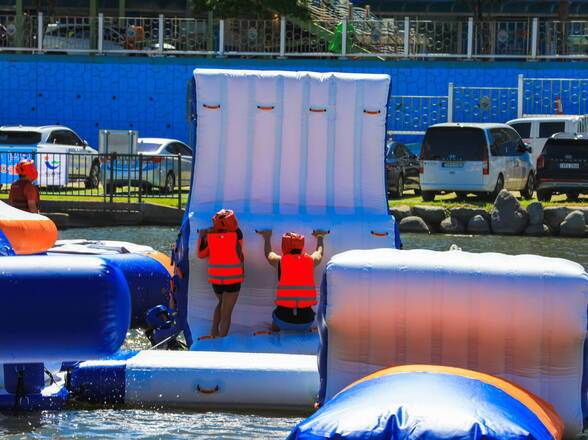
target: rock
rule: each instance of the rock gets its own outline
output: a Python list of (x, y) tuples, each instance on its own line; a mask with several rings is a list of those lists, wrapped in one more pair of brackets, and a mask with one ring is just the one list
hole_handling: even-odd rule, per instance
[(465, 232), (465, 228), (463, 223), (455, 217), (451, 216), (441, 221), (440, 226), (440, 232), (444, 234), (461, 234)]
[(586, 234), (586, 226), (584, 214), (582, 211), (576, 210), (568, 214), (563, 221), (560, 226), (560, 235), (568, 237), (584, 237)]
[(433, 206), (413, 206), (412, 211), (413, 215), (420, 217), (428, 224), (432, 225), (437, 226), (447, 217), (447, 213), (445, 209), (441, 207)]
[(567, 215), (572, 211), (570, 208), (561, 206), (562, 207), (548, 207), (544, 208), (544, 221), (554, 232), (559, 232), (560, 225)]
[(531, 202), (527, 207), (527, 211), (529, 219), (529, 225), (542, 225), (544, 221), (544, 213), (542, 204), (539, 202)]
[(514, 235), (521, 234), (526, 228), (528, 220), (528, 214), (521, 206), (519, 202), (511, 193), (506, 190), (502, 190), (497, 197), (491, 213), (491, 222), (492, 230), (495, 234), (508, 235)]
[(479, 208), (474, 208), (461, 207), (457, 208), (452, 208), (450, 211), (450, 215), (457, 218), (459, 220), (466, 226), (470, 219), (476, 215), (482, 215), (488, 221), (490, 221), (490, 214), (486, 210)]
[(482, 215), (476, 215), (470, 219), (467, 225), (467, 229), (468, 233), (477, 234), (490, 234), (491, 230), (490, 226), (486, 220)]
[(408, 216), (401, 220), (399, 224), (399, 228), (400, 232), (406, 232), (425, 233), (429, 234), (430, 232), (429, 228), (423, 219), (419, 217), (415, 216)]
[(391, 209), (390, 207), (390, 212), (394, 217), (397, 222), (399, 222), (406, 217), (412, 215), (411, 208), (410, 206), (404, 205), (394, 205)]
[(548, 236), (552, 235), (551, 232), (550, 228), (545, 224), (529, 224), (525, 230), (523, 235), (532, 236)]

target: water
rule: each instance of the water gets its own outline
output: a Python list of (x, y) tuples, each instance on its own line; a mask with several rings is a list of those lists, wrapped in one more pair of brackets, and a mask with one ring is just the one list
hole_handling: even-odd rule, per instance
[[(81, 409), (75, 406), (60, 412), (45, 412), (17, 415), (0, 414), (0, 436), (5, 439), (201, 439), (284, 439), (295, 424), (304, 419), (304, 414), (269, 413), (265, 412), (191, 411), (143, 409)], [(406, 249), (422, 248), (446, 251), (453, 242), (466, 251), (479, 252), (491, 251), (512, 254), (532, 253), (547, 256), (565, 258), (579, 263), (588, 269), (588, 246), (586, 240), (577, 239), (480, 236), (456, 236), (404, 234), (402, 238)], [(166, 227), (117, 227), (107, 228), (74, 229), (60, 232), (60, 239), (80, 238), (127, 241), (149, 245), (165, 253), (169, 252), (177, 234), (177, 229)], [(127, 342), (127, 346), (142, 346), (146, 343), (137, 333), (133, 333)]]

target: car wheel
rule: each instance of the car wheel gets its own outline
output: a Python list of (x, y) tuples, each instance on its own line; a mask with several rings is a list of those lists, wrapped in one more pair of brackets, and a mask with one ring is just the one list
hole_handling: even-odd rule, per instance
[(392, 192), (392, 197), (394, 198), (401, 199), (403, 195), (404, 191), (404, 182), (403, 177), (404, 176), (400, 175), (396, 183), (396, 191)]
[(569, 191), (571, 192), (566, 192), (566, 196), (568, 201), (572, 201), (574, 202), (578, 201), (579, 196), (579, 192), (573, 191)]
[(456, 195), (458, 200), (462, 201), (467, 199), (467, 197), (468, 193), (464, 191), (456, 191)]
[(490, 192), (487, 196), (487, 200), (493, 204), (497, 197), (500, 192), (504, 187), (504, 179), (502, 175), (499, 175), (496, 183), (494, 191)]
[(174, 192), (175, 186), (175, 177), (173, 172), (169, 172), (166, 176), (165, 183), (164, 187), (161, 188), (161, 192), (165, 194), (171, 194)]
[(521, 190), (521, 194), (523, 198), (528, 199), (526, 200), (532, 199), (534, 191), (535, 191), (535, 178), (533, 173), (529, 173), (529, 174), (525, 187)]
[(423, 201), (430, 202), (430, 201), (434, 201), (436, 193), (432, 191), (422, 191), (421, 194)]
[(100, 179), (100, 167), (99, 163), (96, 162), (92, 164), (88, 177), (85, 183), (85, 188), (88, 189), (95, 189), (99, 187)]
[(419, 196), (421, 193), (421, 192), (420, 188), (416, 188), (415, 190), (414, 188), (414, 192), (415, 196)]
[(537, 192), (537, 196), (538, 200), (544, 202), (548, 202), (551, 200), (552, 194), (551, 192), (547, 191), (542, 191), (538, 190)]

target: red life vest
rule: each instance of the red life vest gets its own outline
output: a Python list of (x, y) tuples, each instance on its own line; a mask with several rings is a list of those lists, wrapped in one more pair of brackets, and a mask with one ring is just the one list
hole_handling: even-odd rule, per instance
[(12, 183), (9, 195), (9, 204), (14, 207), (25, 211), (29, 211), (27, 199), (27, 195), (25, 195), (25, 189), (27, 189), (30, 193), (31, 187), (34, 194), (34, 199), (38, 208), (39, 200), (39, 192), (37, 187), (30, 181), (20, 179), (22, 180), (17, 180)]
[(281, 271), (277, 289), (276, 305), (291, 308), (299, 308), (308, 307), (317, 304), (316, 293), (316, 289), (314, 279), (314, 261), (312, 257), (306, 254), (286, 254), (281, 257), (280, 266)]
[(209, 233), (207, 237), (209, 250), (208, 273), (208, 281), (213, 284), (225, 285), (243, 282), (243, 264), (237, 253), (237, 232), (226, 232), (224, 233)]

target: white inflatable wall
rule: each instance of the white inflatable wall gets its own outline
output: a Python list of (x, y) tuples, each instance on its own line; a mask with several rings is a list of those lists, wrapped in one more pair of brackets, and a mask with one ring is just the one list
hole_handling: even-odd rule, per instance
[[(206, 276), (206, 261), (197, 259), (197, 230), (210, 226), (213, 214), (222, 207), (235, 210), (244, 235), (245, 261), (245, 281), (233, 315), (231, 333), (267, 329), (271, 321), (277, 278), (276, 271), (266, 262), (263, 252), (263, 240), (254, 230), (269, 228), (274, 230), (273, 247), (280, 252), (280, 235), (291, 230), (306, 235), (306, 250), (315, 250), (315, 240), (310, 234), (315, 228), (331, 230), (325, 241), (326, 253), (325, 262), (335, 253), (351, 249), (363, 249), (394, 246), (394, 220), (388, 213), (385, 189), (384, 162), (386, 109), (390, 80), (388, 75), (195, 69), (197, 117), (195, 167), (190, 204), (190, 260), (188, 318), (195, 337), (208, 333), (208, 325), (216, 300)], [(316, 269), (316, 280), (320, 282), (322, 267)]]
[(568, 435), (574, 435), (583, 428), (582, 401), (586, 396), (582, 386), (584, 371), (584, 347), (587, 327), (588, 277), (581, 265), (565, 260), (529, 255), (512, 256), (493, 253), (476, 254), (458, 251), (440, 252), (424, 250), (405, 251), (379, 249), (370, 251), (350, 251), (334, 256), (327, 266), (325, 289), (321, 311), (325, 325), (320, 357), (322, 389), (321, 396), (326, 401), (345, 386), (381, 368), (407, 364), (430, 364), (465, 368), (495, 375), (510, 380), (543, 398), (554, 406), (565, 422)]

